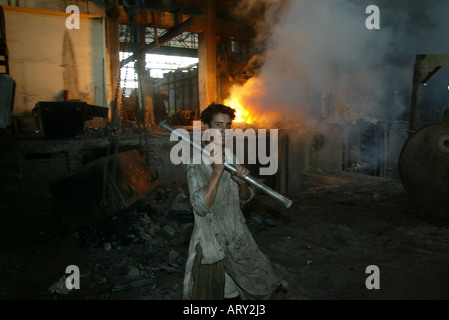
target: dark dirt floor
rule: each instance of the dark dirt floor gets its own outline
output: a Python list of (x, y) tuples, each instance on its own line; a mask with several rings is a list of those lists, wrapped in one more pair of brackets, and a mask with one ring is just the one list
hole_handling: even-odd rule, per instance
[[(449, 219), (426, 212), (410, 201), (400, 182), (354, 173), (308, 174), (307, 188), (300, 197), (291, 197), (295, 203), (287, 210), (272, 199), (260, 194), (243, 209), (248, 225), (260, 247), (268, 256), (288, 284), (282, 295), (282, 300), (408, 300), (449, 299), (449, 259), (447, 253), (449, 245)], [(2, 195), (0, 218), (0, 300), (178, 300), (182, 298), (182, 284), (185, 260), (193, 221), (184, 187), (162, 186), (126, 210), (94, 225), (69, 233), (61, 226), (58, 213), (53, 209), (51, 195), (35, 195), (19, 196), (13, 192)], [(77, 265), (80, 270), (80, 289), (69, 291), (63, 286), (68, 265)], [(378, 267), (380, 288), (369, 290), (364, 283), (370, 275), (365, 269), (372, 264)]]

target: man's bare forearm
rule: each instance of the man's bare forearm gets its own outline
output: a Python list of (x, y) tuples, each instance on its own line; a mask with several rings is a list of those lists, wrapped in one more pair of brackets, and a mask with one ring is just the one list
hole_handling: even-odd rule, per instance
[(250, 193), (249, 187), (247, 183), (246, 182), (242, 184), (239, 184), (240, 189), (239, 192), (240, 199), (245, 201), (249, 199), (251, 194)]
[(209, 181), (209, 182), (204, 191), (205, 200), (208, 207), (210, 208), (213, 204), (215, 200), (218, 188), (222, 173), (222, 171), (220, 172), (214, 170)]

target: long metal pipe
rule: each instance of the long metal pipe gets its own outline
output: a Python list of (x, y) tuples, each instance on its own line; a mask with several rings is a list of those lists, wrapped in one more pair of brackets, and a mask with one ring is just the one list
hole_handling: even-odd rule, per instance
[[(239, 177), (268, 195), (278, 200), (287, 208), (291, 207), (292, 201), (276, 191), (255, 179), (254, 177), (248, 175), (243, 177)], [(191, 139), (179, 133), (171, 126), (165, 120), (160, 123), (159, 127), (171, 133), (175, 133), (179, 137), (180, 137), (187, 142), (193, 147), (200, 151), (201, 153), (206, 152), (204, 148)], [(236, 169), (234, 165), (225, 162), (224, 165), (225, 169), (229, 172), (236, 172)]]

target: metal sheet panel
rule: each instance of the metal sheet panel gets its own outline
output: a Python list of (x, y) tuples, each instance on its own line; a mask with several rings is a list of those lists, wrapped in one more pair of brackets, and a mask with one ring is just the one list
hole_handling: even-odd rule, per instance
[(449, 122), (443, 122), (428, 125), (415, 132), (407, 141), (404, 146), (401, 153), (398, 164), (399, 172), (401, 180), (412, 201), (416, 202), (427, 211), (443, 216), (449, 216)]
[(12, 77), (6, 74), (0, 74), (0, 128), (8, 128), (11, 123), (13, 112), (14, 101), (15, 89), (15, 82)]
[[(93, 224), (126, 209), (141, 199), (159, 185), (159, 181), (136, 150), (118, 153), (115, 179), (113, 179), (112, 168), (115, 156), (105, 157), (92, 161), (80, 169), (66, 176), (59, 179), (52, 184), (51, 189), (56, 212), (61, 218), (63, 225), (70, 230), (76, 230)], [(107, 206), (103, 202), (104, 171), (108, 169), (105, 184), (107, 192)], [(107, 160), (109, 165), (105, 166)]]

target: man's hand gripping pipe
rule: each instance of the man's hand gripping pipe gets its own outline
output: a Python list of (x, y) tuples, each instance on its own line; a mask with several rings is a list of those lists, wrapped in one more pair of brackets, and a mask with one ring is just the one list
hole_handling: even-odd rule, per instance
[[(268, 195), (278, 200), (287, 208), (291, 207), (292, 201), (271, 188), (260, 182), (253, 177), (249, 175), (245, 176), (239, 177)], [(201, 154), (206, 153), (211, 153), (191, 139), (186, 137), (179, 133), (171, 126), (165, 120), (160, 123), (159, 127), (171, 133), (175, 133), (179, 137), (181, 137), (184, 141), (188, 142), (191, 146), (201, 152)], [(229, 172), (236, 172), (236, 169), (234, 165), (225, 162), (224, 165), (225, 169)]]

